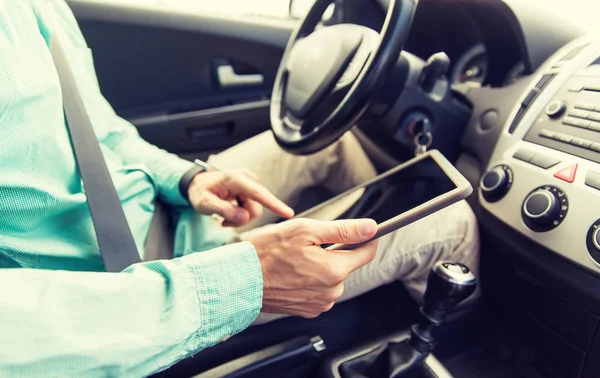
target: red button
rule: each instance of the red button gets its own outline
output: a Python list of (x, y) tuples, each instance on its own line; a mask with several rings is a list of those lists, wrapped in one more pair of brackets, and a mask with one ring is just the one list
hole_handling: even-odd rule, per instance
[(571, 183), (573, 182), (575, 178), (578, 165), (574, 164), (570, 166), (562, 169), (554, 174), (554, 177), (558, 178), (567, 182)]

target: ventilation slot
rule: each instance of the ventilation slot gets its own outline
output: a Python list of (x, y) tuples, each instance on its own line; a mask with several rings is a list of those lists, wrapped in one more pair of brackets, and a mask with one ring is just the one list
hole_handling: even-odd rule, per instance
[(580, 53), (584, 48), (588, 46), (588, 44), (584, 44), (586, 45), (579, 46), (572, 50), (562, 58), (561, 57), (560, 62), (567, 61), (571, 60), (572, 59)]
[(517, 113), (514, 119), (509, 128), (509, 133), (513, 135), (514, 131), (520, 122), (526, 111), (526, 110), (522, 105), (517, 112)]
[(508, 130), (511, 135), (515, 130), (526, 113), (527, 110), (541, 92), (552, 80), (556, 75), (554, 74), (545, 74), (523, 100), (519, 109)]
[(538, 82), (536, 85), (536, 89), (537, 87), (540, 91), (544, 89), (551, 81), (556, 75), (554, 74), (546, 74), (542, 76), (542, 77)]

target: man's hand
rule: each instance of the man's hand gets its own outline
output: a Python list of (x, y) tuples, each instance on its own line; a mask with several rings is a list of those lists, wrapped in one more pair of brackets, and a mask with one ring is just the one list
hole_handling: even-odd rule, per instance
[(357, 220), (346, 220), (327, 222), (305, 219), (298, 219), (254, 230), (249, 233), (249, 240), (256, 248), (263, 272), (263, 312), (296, 315), (311, 318), (329, 310), (344, 292), (344, 281), (350, 273), (373, 260), (377, 247), (377, 240), (356, 249), (349, 251), (334, 251), (321, 248), (321, 244), (353, 244), (367, 241), (375, 235), (377, 227), (375, 221), (367, 219)]
[(294, 211), (260, 184), (257, 176), (249, 170), (239, 169), (240, 170), (209, 171), (196, 175), (190, 184), (188, 191), (190, 202), (198, 213), (207, 215), (218, 214), (224, 218), (223, 226), (241, 226), (253, 219), (259, 218), (262, 214), (262, 205), (285, 218), (289, 218), (294, 215)]

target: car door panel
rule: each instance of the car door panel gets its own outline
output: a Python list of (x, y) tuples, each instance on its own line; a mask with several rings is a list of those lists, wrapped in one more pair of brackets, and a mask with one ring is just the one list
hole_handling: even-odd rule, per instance
[(282, 53), (294, 23), (290, 21), (279, 21), (275, 23), (249, 21), (252, 17), (221, 18), (195, 13), (176, 12), (164, 6), (153, 6), (145, 3), (134, 5), (78, 0), (70, 0), (70, 4), (94, 56), (96, 69), (103, 94), (121, 116), (133, 122), (145, 139), (161, 147), (189, 158), (202, 157), (228, 147), (269, 128), (269, 111), (268, 100)]
[(269, 100), (263, 100), (251, 101), (238, 104), (172, 114), (148, 115), (138, 116), (129, 120), (138, 128), (140, 133), (146, 140), (167, 150), (176, 152), (185, 158), (204, 158), (211, 154), (238, 143), (268, 128), (269, 122)]

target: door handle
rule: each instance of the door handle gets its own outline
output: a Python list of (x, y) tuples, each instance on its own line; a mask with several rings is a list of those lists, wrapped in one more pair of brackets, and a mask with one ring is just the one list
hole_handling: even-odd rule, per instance
[(264, 76), (261, 74), (254, 74), (240, 75), (236, 73), (232, 65), (222, 65), (217, 67), (217, 75), (220, 87), (248, 86), (260, 85), (265, 82)]

